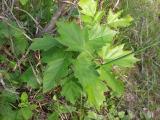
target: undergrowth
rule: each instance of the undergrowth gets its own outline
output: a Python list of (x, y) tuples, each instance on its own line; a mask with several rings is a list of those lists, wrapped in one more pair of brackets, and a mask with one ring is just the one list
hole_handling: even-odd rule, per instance
[(125, 11), (116, 10), (117, 7), (112, 2), (105, 7), (108, 1), (104, 1), (86, 0), (75, 1), (29, 0), (10, 1), (2, 0), (0, 4), (1, 5), (0, 24), (0, 81), (1, 85), (0, 104), (0, 118), (3, 120), (47, 120), (59, 120), (57, 119), (66, 120), (103, 120), (107, 119), (111, 120), (128, 119), (132, 119), (132, 113), (131, 113), (120, 108), (118, 104), (123, 98), (124, 94), (127, 93), (125, 86), (127, 82), (126, 80), (126, 76), (134, 65), (139, 60), (133, 56), (153, 45), (148, 46), (142, 45), (136, 48), (131, 50), (132, 44), (126, 44), (127, 39), (123, 40), (124, 33), (122, 32), (130, 30), (130, 25), (134, 23), (134, 19), (128, 15), (123, 15), (127, 12)]
[(158, 62), (160, 58), (159, 53), (159, 44), (156, 43), (158, 42), (160, 38), (159, 34), (160, 30), (159, 26), (160, 24), (159, 20), (160, 1), (158, 0), (139, 0), (135, 1), (129, 0), (125, 0), (127, 1), (121, 1), (120, 4), (119, 8), (123, 8), (125, 14), (131, 14), (132, 17), (133, 15), (134, 21), (132, 25), (129, 29), (123, 31), (122, 35), (121, 36), (121, 40), (127, 44), (128, 46), (132, 46), (135, 49), (139, 49), (141, 45), (142, 46), (149, 46), (155, 43), (154, 47), (149, 48), (151, 49), (146, 49), (146, 50), (137, 56), (141, 59), (140, 60), (139, 62), (136, 66), (134, 70), (132, 70), (127, 80), (128, 81), (126, 85), (127, 87), (126, 93), (124, 100), (120, 103), (123, 107), (125, 109), (132, 112), (134, 120), (135, 119), (153, 119), (157, 120), (160, 118), (159, 113), (160, 102), (159, 99), (160, 99), (159, 92), (160, 85), (159, 78), (160, 74), (159, 73), (159, 62)]

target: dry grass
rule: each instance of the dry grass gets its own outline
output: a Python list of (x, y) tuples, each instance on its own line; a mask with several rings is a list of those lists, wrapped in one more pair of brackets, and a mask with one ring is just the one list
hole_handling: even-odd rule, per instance
[[(126, 85), (127, 91), (122, 105), (127, 111), (131, 111), (133, 113), (134, 119), (149, 119), (160, 120), (160, 82), (160, 46), (158, 43), (157, 45), (151, 48), (144, 51), (137, 55), (140, 60), (138, 64), (130, 74), (128, 78), (127, 87)], [(160, 34), (159, 36), (160, 30), (160, 1), (158, 0), (135, 0), (137, 1), (129, 0), (125, 0), (121, 1), (121, 8), (125, 10), (123, 11), (132, 15), (134, 19), (134, 22), (130, 29), (126, 31), (125, 30), (123, 35), (122, 36), (122, 41), (126, 42), (129, 41), (129, 42), (134, 49), (137, 50), (142, 46), (147, 46), (156, 41), (160, 40)], [(127, 40), (125, 39), (128, 38)]]

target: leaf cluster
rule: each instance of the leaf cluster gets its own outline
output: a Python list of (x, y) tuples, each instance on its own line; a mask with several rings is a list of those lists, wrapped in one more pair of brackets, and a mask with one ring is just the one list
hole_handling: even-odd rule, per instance
[[(131, 16), (121, 17), (122, 11), (115, 13), (112, 10), (108, 11), (106, 16), (104, 10), (97, 10), (98, 3), (94, 0), (80, 0), (75, 11), (78, 11), (78, 18), (72, 20), (65, 19), (59, 20), (56, 24), (57, 29), (55, 34), (45, 34), (41, 37), (34, 37), (32, 40), (25, 31), (10, 21), (0, 23), (0, 46), (5, 53), (11, 52), (11, 54), (3, 55), (5, 54), (0, 55), (1, 63), (7, 66), (0, 73), (3, 74), (0, 79), (5, 80), (8, 86), (11, 87), (15, 86), (20, 87), (26, 86), (29, 91), (21, 91), (20, 95), (16, 95), (17, 98), (13, 98), (9, 95), (6, 102), (4, 99), (8, 96), (5, 89), (1, 94), (0, 105), (2, 109), (7, 104), (5, 114), (0, 114), (2, 120), (14, 118), (17, 120), (21, 117), (25, 120), (33, 118), (33, 111), (39, 109), (38, 105), (33, 103), (31, 97), (32, 97), (37, 101), (46, 102), (50, 106), (48, 109), (54, 110), (53, 114), (49, 115), (48, 119), (58, 118), (61, 114), (71, 113), (77, 109), (82, 110), (79, 106), (100, 110), (103, 106), (106, 99), (105, 92), (113, 93), (116, 96), (120, 96), (124, 93), (125, 89), (123, 80), (120, 79), (121, 73), (124, 70), (134, 66), (138, 59), (134, 57), (134, 54), (129, 54), (133, 51), (124, 50), (124, 44), (115, 44), (118, 39), (117, 39), (120, 29), (128, 26), (131, 24), (132, 20)], [(86, 119), (95, 116), (100, 119), (104, 119), (99, 115), (94, 112), (88, 112)], [(21, 5), (27, 8), (30, 0), (20, 0)], [(12, 103), (18, 103), (13, 111), (9, 104)], [(10, 112), (7, 111), (11, 111), (10, 117), (6, 118)], [(8, 51), (4, 50), (9, 46)], [(18, 90), (13, 88), (13, 92)], [(80, 112), (85, 114), (85, 110)], [(43, 1), (45, 5), (51, 2), (46, 3)], [(49, 98), (50, 94), (53, 98)], [(75, 21), (78, 19), (80, 22)], [(9, 69), (5, 70), (8, 66)], [(64, 100), (66, 102), (60, 102)]]

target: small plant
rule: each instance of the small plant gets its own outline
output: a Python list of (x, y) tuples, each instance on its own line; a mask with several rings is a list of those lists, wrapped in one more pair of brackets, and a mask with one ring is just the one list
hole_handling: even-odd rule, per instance
[[(32, 91), (31, 93), (27, 92), (22, 92), (21, 96), (17, 100), (21, 99), (18, 103), (19, 108), (15, 108), (15, 110), (9, 110), (12, 111), (21, 111), (22, 118), (26, 120), (31, 118), (35, 118), (36, 114), (32, 113), (41, 107), (29, 102), (30, 100), (28, 96), (34, 95), (35, 101), (43, 102), (47, 101), (48, 118), (49, 120), (66, 116), (71, 116), (72, 119), (103, 119), (105, 116), (100, 115), (95, 111), (100, 111), (103, 107), (104, 103), (106, 100), (105, 92), (111, 92), (116, 96), (121, 96), (124, 92), (124, 86), (123, 82), (120, 78), (120, 72), (133, 66), (137, 62), (137, 58), (135, 58), (131, 51), (124, 50), (124, 44), (117, 45), (119, 29), (125, 27), (129, 26), (132, 20), (131, 16), (121, 17), (122, 11), (115, 13), (110, 9), (106, 17), (104, 10), (98, 10), (96, 1), (92, 0), (80, 0), (77, 9), (74, 11), (78, 12), (78, 18), (70, 20), (62, 19), (57, 22), (56, 21), (57, 31), (55, 35), (49, 34), (43, 34), (42, 37), (38, 37), (33, 39), (30, 38), (25, 31), (17, 27), (14, 23), (12, 24), (0, 23), (0, 33), (2, 38), (8, 41), (2, 41), (2, 46), (7, 45), (11, 46), (11, 52), (14, 56), (14, 58), (8, 58), (1, 54), (1, 60), (3, 64), (10, 63), (10, 68), (6, 71), (2, 71), (4, 78), (12, 81), (15, 86), (24, 86), (24, 85)], [(30, 2), (28, 0), (19, 0), (24, 7)], [(124, 117), (124, 111), (116, 114), (121, 118)], [(6, 119), (1, 111), (2, 120)], [(29, 38), (33, 42), (27, 42)], [(14, 62), (18, 59), (18, 63)], [(88, 107), (91, 111), (87, 111)], [(15, 71), (10, 73), (10, 70)], [(21, 59), (18, 58), (22, 55)]]

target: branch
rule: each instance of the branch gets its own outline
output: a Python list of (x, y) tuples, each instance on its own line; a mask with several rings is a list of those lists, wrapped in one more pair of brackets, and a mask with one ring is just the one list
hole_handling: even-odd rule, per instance
[[(72, 1), (74, 2), (63, 0), (61, 0), (60, 3), (58, 10), (57, 9), (56, 13), (54, 13), (50, 21), (38, 35), (39, 36), (43, 35), (45, 33), (53, 33), (54, 30), (53, 30), (59, 17), (62, 15), (63, 15), (68, 11), (69, 11), (72, 6), (76, 6), (76, 4), (78, 0)], [(68, 5), (69, 4), (71, 5)]]
[(113, 10), (115, 10), (118, 6), (120, 2), (120, 0), (117, 0), (116, 4), (114, 5)]
[(58, 10), (57, 10), (55, 14), (53, 14), (52, 18), (48, 24), (46, 25), (44, 29), (40, 34), (41, 35), (44, 33), (50, 33), (52, 31), (56, 24), (57, 19), (61, 16), (62, 12), (65, 10), (66, 4), (64, 4), (60, 6)]
[(98, 0), (98, 10), (102, 10), (103, 4), (104, 4), (104, 0)]

